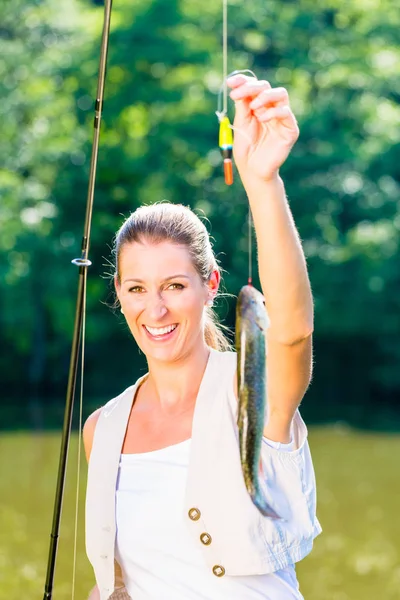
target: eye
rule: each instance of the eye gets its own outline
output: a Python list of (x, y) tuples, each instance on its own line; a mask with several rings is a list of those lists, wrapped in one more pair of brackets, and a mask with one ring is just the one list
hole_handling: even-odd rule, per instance
[(173, 283), (168, 286), (170, 288), (174, 286), (178, 286), (177, 287), (173, 289), (184, 289), (184, 286), (182, 284), (178, 283)]
[(140, 290), (144, 289), (140, 286), (134, 286), (130, 288), (129, 287), (129, 292), (132, 292), (137, 293), (138, 290)]

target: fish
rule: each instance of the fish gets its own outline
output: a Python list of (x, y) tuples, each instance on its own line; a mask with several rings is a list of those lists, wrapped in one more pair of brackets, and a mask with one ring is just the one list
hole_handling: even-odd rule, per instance
[(266, 335), (269, 324), (268, 316), (263, 295), (253, 285), (247, 285), (242, 287), (239, 293), (236, 306), (235, 343), (237, 354), (238, 412), (237, 422), (239, 434), (239, 446), (242, 471), (246, 488), (253, 503), (263, 516), (279, 520), (280, 517), (267, 501), (262, 491), (260, 482), (261, 464), (261, 450), (264, 425), (264, 416), (266, 412), (266, 384), (267, 380), (266, 363)]

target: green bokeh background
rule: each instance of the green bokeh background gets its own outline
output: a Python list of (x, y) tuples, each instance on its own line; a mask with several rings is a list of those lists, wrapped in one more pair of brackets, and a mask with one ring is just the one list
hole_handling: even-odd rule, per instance
[[(249, 68), (275, 86), (286, 86), (302, 133), (281, 173), (305, 251), (315, 300), (315, 361), (313, 381), (301, 409), (310, 430), (310, 441), (317, 474), (320, 519), (324, 528), (312, 554), (297, 567), (305, 600), (363, 600), (400, 598), (399, 522), (395, 509), (399, 492), (400, 290), (399, 253), (400, 111), (399, 46), (400, 10), (391, 0), (261, 1), (229, 0), (229, 70)], [(0, 489), (0, 599), (37, 598), (43, 591), (78, 275), (70, 261), (79, 255), (85, 209), (103, 8), (98, 1), (17, 0), (0, 5), (0, 232)], [(114, 3), (93, 219), (88, 290), (84, 416), (136, 380), (146, 367), (121, 317), (111, 312), (110, 252), (113, 236), (124, 217), (141, 204), (165, 199), (188, 204), (208, 219), (215, 250), (225, 273), (225, 291), (236, 295), (247, 278), (247, 202), (238, 177), (232, 189), (223, 183), (215, 113), (221, 81), (221, 4), (208, 0), (120, 0)], [(72, 441), (54, 598), (70, 598), (76, 463), (76, 436)], [(76, 598), (85, 598), (94, 580), (84, 554), (81, 510)], [(233, 328), (235, 298), (220, 299), (216, 309), (223, 323)], [(81, 503), (82, 507), (86, 469), (82, 458)]]

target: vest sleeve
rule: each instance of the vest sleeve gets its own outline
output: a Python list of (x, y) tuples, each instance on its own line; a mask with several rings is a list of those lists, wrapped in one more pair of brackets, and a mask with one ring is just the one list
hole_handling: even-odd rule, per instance
[(308, 435), (308, 431), (306, 426), (298, 410), (297, 409), (293, 418), (290, 430), (290, 435), (291, 439), (289, 443), (283, 443), (270, 440), (263, 436), (263, 443), (277, 450), (288, 452), (292, 452), (299, 449), (303, 447), (306, 442)]
[(270, 438), (263, 437), (263, 442), (272, 447), (278, 450), (283, 451), (290, 452), (294, 450), (295, 449), (293, 437), (291, 437), (291, 439), (289, 443), (283, 443), (274, 441), (269, 439)]
[(263, 486), (272, 506), (283, 519), (292, 523), (300, 522), (309, 529), (310, 534), (315, 529), (316, 517), (316, 488), (315, 475), (310, 451), (308, 443), (308, 430), (298, 410), (296, 410), (291, 429), (293, 449), (285, 452), (266, 443), (264, 437), (261, 452), (263, 471)]

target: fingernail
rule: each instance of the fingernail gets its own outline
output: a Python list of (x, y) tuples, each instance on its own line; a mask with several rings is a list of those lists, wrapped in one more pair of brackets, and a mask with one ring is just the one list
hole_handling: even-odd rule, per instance
[(241, 73), (235, 73), (227, 76), (226, 81), (229, 82), (241, 81), (242, 79), (243, 83), (246, 79), (245, 76)]
[(233, 100), (238, 99), (241, 95), (241, 91), (237, 89), (235, 89), (230, 92), (230, 98)]

